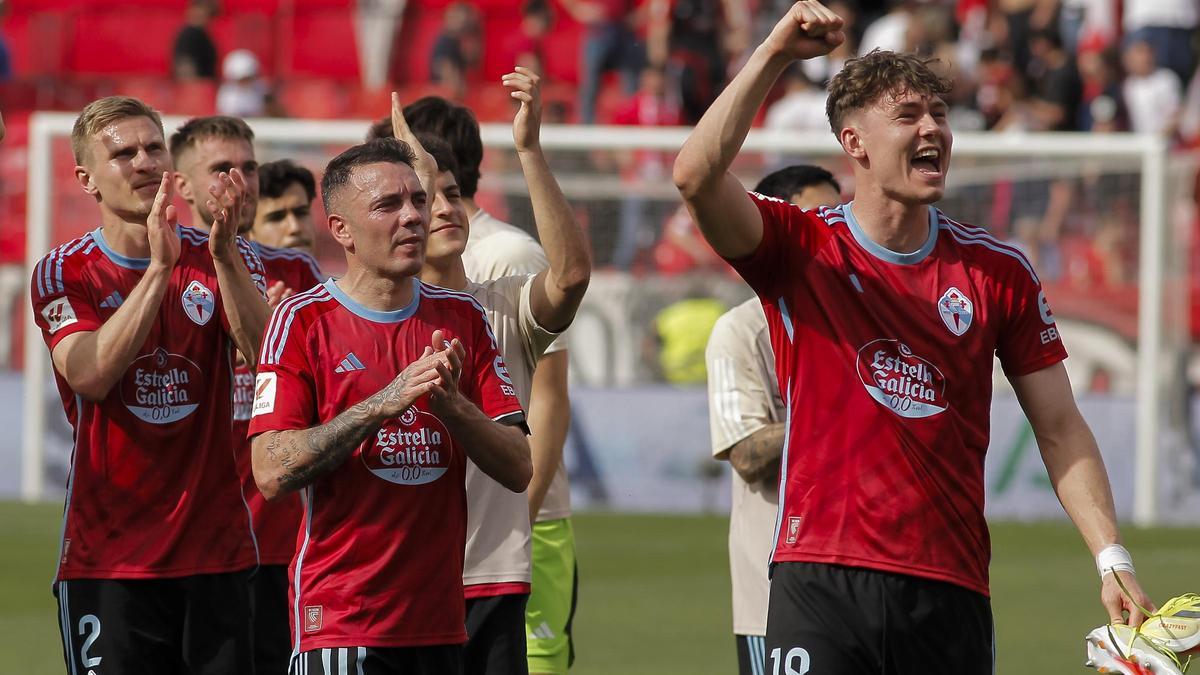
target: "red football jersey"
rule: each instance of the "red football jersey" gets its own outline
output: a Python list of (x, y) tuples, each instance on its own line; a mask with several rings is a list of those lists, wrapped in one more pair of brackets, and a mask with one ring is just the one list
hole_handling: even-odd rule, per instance
[[(180, 227), (181, 252), (154, 323), (138, 355), (103, 401), (94, 404), (76, 395), (61, 375), (54, 373), (64, 407), (74, 431), (75, 443), (67, 489), (58, 579), (101, 578), (155, 578), (234, 571), (256, 565), (247, 509), (238, 488), (231, 420), (233, 346), (206, 234)], [(150, 260), (124, 257), (109, 248), (100, 228), (52, 251), (37, 264), (30, 286), (35, 318), (51, 351), (67, 335), (100, 329), (139, 282)], [(239, 239), (239, 248), (256, 283), (263, 289), (262, 265), (249, 245)]]
[[(423, 399), (398, 418), (388, 421), (339, 467), (302, 490), (306, 512), (291, 567), (294, 647), (297, 651), (350, 646), (381, 647), (460, 643), (466, 641), (462, 578), (466, 522), (465, 453)], [(332, 280), (287, 300), (276, 309), (265, 334), (250, 433), (308, 428), (324, 423), (382, 389), (429, 345), (435, 329), (444, 330), (447, 340), (457, 337), (467, 350), (460, 381), (461, 390), (492, 419), (519, 425), (525, 419), (483, 311), (470, 296), (414, 281), (414, 299), (408, 307), (388, 313), (366, 309), (348, 297)]]
[[(288, 565), (294, 555), (297, 533), (303, 511), (298, 494), (269, 504), (258, 489), (252, 473), (248, 432), (254, 395), (254, 372), (239, 363), (235, 369), (234, 380), (234, 437), (240, 444), (237, 456), (243, 494), (250, 509), (253, 529), (258, 547), (260, 565)], [(304, 251), (269, 247), (257, 242), (250, 243), (264, 265), (267, 287), (281, 281), (296, 293), (304, 292), (324, 280), (315, 259)]]
[(945, 581), (987, 594), (990, 541), (984, 514), (984, 457), (988, 444), (994, 356), (1010, 377), (1033, 373), (1067, 357), (1037, 276), (1024, 255), (980, 229), (955, 223), (930, 206), (930, 235), (919, 251), (897, 255), (870, 241), (853, 218), (852, 203), (812, 213), (778, 200), (751, 194), (764, 219), (763, 241), (751, 257), (731, 262), (760, 296), (768, 320), (779, 382), (789, 410), (773, 559), (858, 566)]

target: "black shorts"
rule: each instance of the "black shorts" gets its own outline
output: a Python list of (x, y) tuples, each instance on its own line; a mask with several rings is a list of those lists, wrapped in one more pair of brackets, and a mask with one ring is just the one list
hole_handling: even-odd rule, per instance
[(305, 652), (293, 658), (289, 672), (293, 675), (459, 675), (463, 673), (462, 644), (409, 647), (349, 647), (316, 649)]
[(948, 583), (871, 570), (823, 564), (787, 562), (776, 564), (771, 582), (765, 652), (768, 673), (818, 673), (825, 675), (926, 675), (934, 671), (960, 675), (991, 675), (994, 671), (994, 636), (990, 601), (982, 594)]
[(464, 672), (468, 675), (528, 675), (525, 616), (528, 594), (510, 594), (466, 600), (466, 626), (468, 638), (464, 653)]
[(253, 615), (255, 675), (286, 675), (293, 649), (290, 631), (289, 586), (288, 566), (284, 565), (265, 565), (259, 567), (251, 579), (253, 595)]
[(740, 635), (735, 635), (737, 655), (739, 670), (739, 675), (766, 675), (765, 664), (766, 659), (765, 640), (764, 636)]
[(250, 570), (240, 572), (190, 576), (170, 579), (100, 580), (88, 579), (61, 581), (54, 586), (68, 674), (82, 675), (104, 663), (102, 673), (185, 673), (208, 675), (250, 672), (253, 667)]

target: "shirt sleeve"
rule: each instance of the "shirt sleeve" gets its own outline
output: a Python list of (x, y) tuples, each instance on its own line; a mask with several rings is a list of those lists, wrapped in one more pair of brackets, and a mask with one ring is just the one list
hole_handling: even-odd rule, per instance
[(265, 331), (260, 360), (257, 369), (254, 400), (249, 432), (250, 437), (264, 432), (306, 429), (320, 422), (317, 412), (315, 384), (312, 368), (306, 350), (307, 323), (294, 317), (297, 311), (290, 303), (282, 303), (274, 312)]
[(720, 455), (736, 444), (772, 423), (774, 407), (772, 382), (764, 382), (760, 369), (756, 367), (758, 342), (754, 337), (740, 334), (728, 313), (714, 326), (706, 351), (711, 449), (714, 456)]
[[(531, 358), (531, 362), (536, 362), (558, 338), (563, 332), (551, 332), (539, 324), (533, 314), (531, 306), (531, 294), (533, 284), (536, 274), (525, 275), (523, 282), (518, 288), (519, 296), (519, 319), (527, 353)], [(522, 277), (512, 278), (513, 284)]]
[[(468, 276), (474, 274), (480, 277), (472, 280), (481, 281), (517, 275), (535, 275), (548, 268), (549, 264), (543, 248), (536, 241), (524, 236), (516, 236), (509, 233), (501, 233), (489, 238), (487, 248), (480, 246), (474, 248), (464, 258), (464, 262), (468, 262)], [(548, 346), (538, 356), (568, 349), (568, 334), (564, 331)]]
[(727, 259), (730, 264), (760, 296), (775, 296), (783, 280), (793, 278), (796, 268), (814, 256), (818, 248), (828, 237), (828, 227), (813, 214), (783, 200), (750, 192), (750, 197), (761, 214), (763, 223), (763, 236), (756, 250), (747, 257), (739, 259)]
[(1014, 269), (1006, 288), (1001, 289), (999, 294), (1003, 301), (1002, 314), (1005, 319), (998, 338), (997, 355), (1007, 376), (1011, 378), (1032, 373), (1064, 360), (1067, 354), (1043, 289), (1027, 260), (1021, 258), (1022, 266)]
[(82, 277), (80, 268), (69, 260), (65, 260), (52, 253), (42, 259), (35, 267), (31, 283), (31, 299), (36, 322), (51, 352), (61, 340), (74, 333), (96, 331), (104, 324), (92, 301), (89, 286)]
[[(472, 320), (474, 324), (474, 335), (462, 376), (464, 393), (490, 418), (504, 424), (519, 426), (525, 424), (525, 416), (503, 358), (500, 353), (492, 329), (481, 310)], [(469, 363), (470, 371), (465, 368)]]

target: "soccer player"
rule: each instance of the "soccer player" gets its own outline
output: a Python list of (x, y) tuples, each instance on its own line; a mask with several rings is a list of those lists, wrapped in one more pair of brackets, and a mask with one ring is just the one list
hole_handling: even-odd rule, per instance
[[(571, 628), (576, 605), (577, 581), (574, 537), (570, 519), (570, 487), (562, 455), (571, 419), (568, 385), (569, 358), (565, 335), (548, 348), (536, 367), (529, 409), (530, 443), (535, 473), (527, 492), (532, 531), (532, 589), (526, 612), (527, 646), (531, 674), (564, 675), (574, 658)], [(449, 143), (459, 167), (458, 181), (463, 203), (467, 210), (471, 232), (463, 258), (468, 278), (476, 282), (540, 272), (548, 266), (547, 256), (536, 240), (519, 228), (495, 218), (475, 203), (483, 151), (478, 123), (470, 110), (438, 97), (425, 97), (405, 107), (404, 115), (413, 131), (435, 135)], [(386, 119), (372, 126), (371, 136), (391, 134), (391, 121)]]
[[(714, 458), (729, 462), (733, 468), (729, 544), (733, 607), (733, 624), (740, 674), (745, 675), (765, 674), (765, 642), (769, 581), (765, 562), (770, 560), (772, 533), (778, 502), (777, 487), (784, 437), (786, 412), (775, 376), (775, 359), (771, 349), (766, 318), (759, 300), (753, 297), (722, 315), (711, 330), (705, 355), (708, 375), (710, 433)], [(840, 187), (828, 170), (812, 165), (795, 165), (773, 172), (760, 181), (753, 192), (791, 202), (805, 210), (840, 204)]]
[(49, 253), (35, 268), (31, 285), (34, 314), (51, 353), (57, 383), (75, 439), (55, 586), (68, 671), (84, 673), (104, 665), (104, 672), (213, 673), (249, 672), (252, 667), (248, 577), (256, 561), (246, 508), (238, 492), (231, 419), (231, 353), (234, 347), (255, 362), (265, 313), (261, 264), (233, 227), (245, 206), (246, 183), (238, 171), (221, 175), (207, 202), (214, 219), (210, 237), (176, 224), (169, 153), (158, 113), (135, 98), (107, 97), (88, 104), (76, 120), (71, 137), (79, 187), (97, 201), (101, 226)]
[[(919, 672), (990, 673), (993, 668), (993, 631), (988, 596), (989, 537), (983, 511), (983, 465), (988, 442), (993, 358), (998, 357), (1034, 430), (1050, 479), (1102, 572), (1101, 602), (1113, 621), (1141, 622), (1134, 601), (1150, 607), (1120, 541), (1108, 480), (1095, 440), (1077, 408), (1062, 360), (1067, 356), (1037, 275), (1022, 254), (981, 229), (959, 224), (930, 205), (943, 196), (952, 140), (942, 96), (951, 86), (918, 57), (879, 51), (849, 62), (830, 84), (827, 108), (831, 125), (854, 169), (856, 199), (840, 208), (808, 212), (781, 201), (747, 193), (729, 169), (773, 81), (793, 61), (825, 54), (844, 40), (841, 18), (812, 0), (793, 4), (699, 123), (678, 154), (673, 177), (708, 242), (747, 280), (762, 301), (776, 358), (776, 374), (788, 411), (765, 650), (772, 670), (831, 673)], [(1132, 597), (1124, 597), (1116, 580), (1119, 576)]]
[(347, 274), (287, 299), (275, 310), (264, 339), (251, 427), (255, 479), (268, 500), (302, 490), (306, 512), (291, 573), (293, 673), (460, 673), (465, 616), (461, 579), (466, 526), (465, 471), (467, 458), (510, 491), (524, 491), (532, 471), (522, 412), (485, 316), (471, 297), (424, 284), (415, 278), (422, 268), (435, 174), (415, 172), (413, 150), (395, 139), (381, 139), (350, 148), (327, 164), (321, 190), (331, 235), (346, 250)]
[[(480, 282), (470, 281), (463, 262), (470, 226), (455, 173), (454, 159), (447, 144), (433, 136), (406, 133), (403, 123), (397, 124), (397, 136), (415, 146), (431, 146), (439, 169), (422, 281), (469, 294), (483, 307), (495, 332), (519, 401), (527, 405), (539, 360), (546, 349), (571, 322), (591, 279), (588, 242), (553, 176), (540, 146), (541, 99), (538, 75), (519, 66), (501, 80), (521, 103), (512, 124), (516, 149), (526, 179), (538, 233), (548, 253), (549, 266), (538, 273), (516, 274)], [(467, 614), (466, 674), (504, 675), (528, 673), (525, 616), (530, 587), (530, 512), (525, 496), (509, 492), (470, 464), (467, 471), (468, 523), (464, 578)], [(404, 118), (397, 102), (393, 113)]]
[[(260, 564), (250, 580), (253, 588), (254, 646), (257, 675), (285, 674), (291, 652), (287, 567), (293, 558), (302, 511), (298, 495), (269, 504), (256, 486), (251, 468), (248, 432), (254, 393), (254, 371), (239, 359), (234, 374), (233, 406), (234, 434), (242, 493), (250, 510)], [(253, 184), (251, 203), (239, 225), (239, 234), (255, 235), (254, 227), (262, 219), (258, 211), (266, 209), (271, 216), (279, 210), (277, 200), (291, 185), (279, 185), (279, 173), (273, 166), (265, 171), (257, 164), (253, 144), (254, 133), (242, 119), (224, 116), (192, 118), (171, 136), (170, 142), (177, 169), (176, 186), (191, 208), (193, 226), (207, 232), (214, 219), (201, 197), (223, 172), (239, 169)], [(252, 241), (250, 245), (262, 261), (272, 303), (277, 304), (282, 297), (312, 288), (325, 279), (310, 253)], [(314, 231), (295, 224), (275, 239), (311, 244)], [(292, 176), (313, 186), (312, 174), (291, 164)], [(264, 201), (260, 195), (265, 184), (270, 196)], [(295, 194), (285, 197), (295, 207)], [(306, 212), (310, 201), (302, 202)], [(290, 215), (281, 220), (296, 220)]]
[(259, 183), (259, 201), (250, 235), (252, 240), (271, 247), (298, 250), (311, 254), (314, 250), (315, 228), (311, 207), (316, 195), (315, 179), (310, 170), (285, 159), (263, 164), (258, 167)]

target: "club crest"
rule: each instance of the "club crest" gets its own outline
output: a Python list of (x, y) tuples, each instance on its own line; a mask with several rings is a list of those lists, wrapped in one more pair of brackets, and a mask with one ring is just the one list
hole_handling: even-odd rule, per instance
[(214, 294), (198, 280), (193, 280), (187, 287), (181, 296), (182, 306), (188, 318), (198, 325), (203, 326), (210, 321), (215, 311), (215, 305)]
[(973, 320), (973, 304), (957, 287), (950, 287), (941, 297), (938, 302), (938, 311), (946, 327), (956, 336), (961, 336), (968, 330)]

